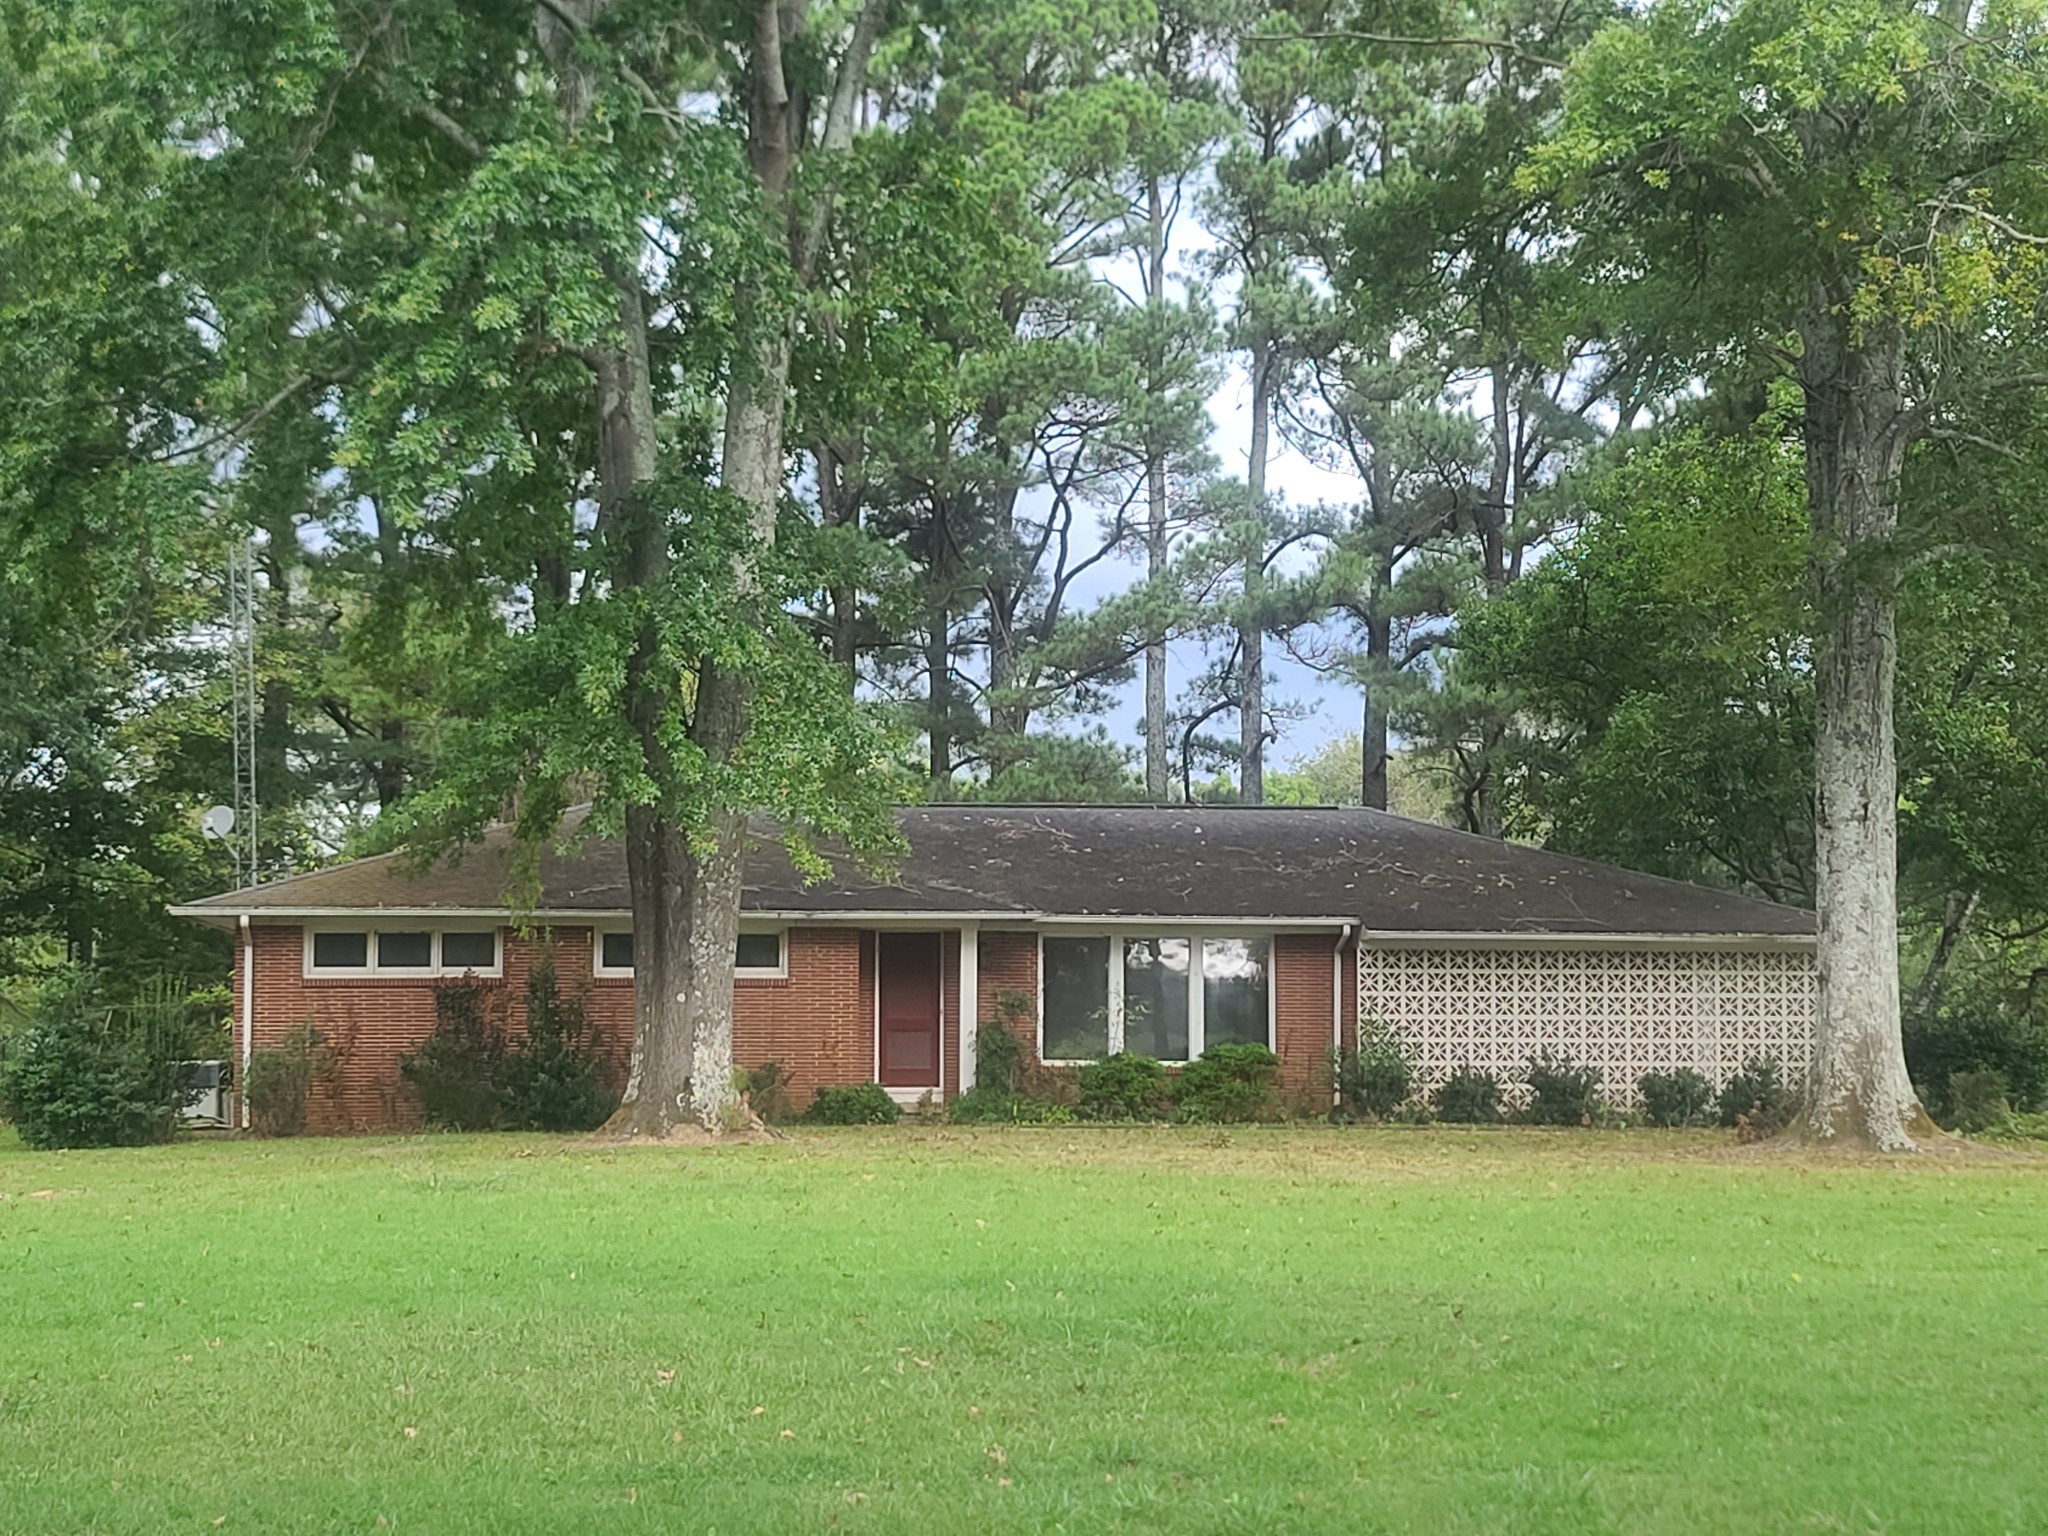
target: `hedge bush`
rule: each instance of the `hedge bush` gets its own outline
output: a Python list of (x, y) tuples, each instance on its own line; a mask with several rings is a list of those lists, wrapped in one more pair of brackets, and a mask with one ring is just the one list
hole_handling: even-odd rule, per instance
[(1430, 1108), (1435, 1118), (1444, 1122), (1462, 1124), (1490, 1124), (1499, 1122), (1501, 1086), (1495, 1075), (1468, 1066), (1454, 1072), (1437, 1085), (1430, 1099)]
[(1567, 1055), (1556, 1055), (1546, 1049), (1528, 1059), (1522, 1080), (1530, 1090), (1531, 1098), (1519, 1117), (1527, 1124), (1553, 1126), (1591, 1126), (1601, 1113), (1600, 1070), (1577, 1062)]
[(1723, 1086), (1717, 1098), (1717, 1119), (1723, 1127), (1746, 1126), (1753, 1134), (1768, 1134), (1789, 1124), (1797, 1104), (1796, 1092), (1783, 1080), (1781, 1064), (1776, 1056), (1749, 1059)]
[(76, 975), (44, 990), (28, 1027), (12, 1038), (0, 1079), (0, 1105), (27, 1145), (41, 1150), (140, 1145), (171, 1139), (181, 1110), (191, 1099), (184, 1062), (200, 1053), (218, 1051), (219, 1041), (196, 1039), (185, 1000), (162, 990), (133, 1005), (112, 1005), (103, 1000), (93, 977)]
[(789, 1076), (779, 1060), (769, 1059), (752, 1068), (742, 1069), (736, 1074), (735, 1090), (745, 1097), (749, 1108), (767, 1125), (781, 1125), (794, 1118), (794, 1109), (788, 1092)]
[(496, 1067), (497, 1118), (509, 1128), (549, 1132), (592, 1131), (604, 1123), (618, 1106), (620, 1092), (610, 1062), (601, 1053), (601, 1034), (589, 1023), (584, 989), (563, 995), (551, 952), (543, 951), (532, 963), (525, 986), (524, 1034), (504, 1052)]
[(300, 1135), (305, 1129), (311, 1088), (317, 1071), (318, 1031), (303, 1024), (287, 1031), (279, 1046), (253, 1052), (244, 1075), (243, 1089), (248, 1104), (251, 1129), (260, 1136), (273, 1137)]
[(1336, 1055), (1334, 1076), (1340, 1114), (1346, 1118), (1390, 1119), (1408, 1099), (1412, 1086), (1412, 1073), (1408, 1063), (1391, 1041), (1381, 1038), (1366, 1041), (1358, 1050), (1346, 1049)]
[(1063, 1103), (1029, 1096), (978, 1083), (975, 1087), (957, 1096), (949, 1107), (949, 1117), (958, 1124), (1062, 1125), (1074, 1123), (1076, 1112)]
[(451, 1130), (488, 1130), (499, 1123), (498, 1073), (506, 1050), (497, 1012), (497, 992), (489, 983), (467, 979), (437, 984), (434, 990), (435, 1025), (418, 1050), (400, 1058), (400, 1074), (415, 1092), (428, 1125)]
[(863, 1083), (820, 1089), (802, 1117), (809, 1123), (828, 1125), (885, 1125), (898, 1123), (902, 1109), (880, 1084)]
[(1671, 1073), (1647, 1073), (1638, 1079), (1638, 1089), (1644, 1102), (1647, 1121), (1653, 1126), (1675, 1128), (1703, 1122), (1707, 1119), (1714, 1102), (1714, 1089), (1709, 1080), (1693, 1069), (1680, 1069)]
[(1967, 996), (1957, 1000), (1932, 1019), (1908, 1019), (1904, 1029), (1904, 1048), (1909, 1074), (1927, 1110), (1944, 1124), (1954, 1108), (1949, 1085), (1957, 1074), (1995, 1073), (2003, 1080), (2005, 1093), (2015, 1111), (2026, 1112), (2048, 1108), (2048, 1032), (2028, 1011), (1995, 998)]
[(1231, 1043), (1211, 1047), (1180, 1071), (1172, 1086), (1176, 1114), (1182, 1120), (1204, 1123), (1247, 1123), (1280, 1118), (1277, 1056), (1264, 1045)]
[(1096, 1120), (1134, 1121), (1164, 1118), (1172, 1106), (1167, 1070), (1160, 1062), (1141, 1054), (1122, 1052), (1084, 1066), (1078, 1073), (1078, 1107), (1081, 1118)]

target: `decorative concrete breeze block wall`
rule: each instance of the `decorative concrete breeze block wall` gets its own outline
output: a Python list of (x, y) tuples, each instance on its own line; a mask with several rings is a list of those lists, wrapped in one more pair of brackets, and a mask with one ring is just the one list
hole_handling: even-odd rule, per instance
[(1366, 947), (1358, 958), (1358, 1015), (1363, 1036), (1382, 1028), (1402, 1049), (1424, 1090), (1467, 1065), (1514, 1085), (1531, 1054), (1544, 1048), (1600, 1069), (1606, 1099), (1620, 1107), (1638, 1104), (1637, 1080), (1646, 1073), (1693, 1068), (1718, 1086), (1753, 1057), (1777, 1056), (1789, 1080), (1800, 1078), (1811, 1055), (1816, 1015), (1816, 978), (1811, 950), (1663, 950), (1634, 947)]

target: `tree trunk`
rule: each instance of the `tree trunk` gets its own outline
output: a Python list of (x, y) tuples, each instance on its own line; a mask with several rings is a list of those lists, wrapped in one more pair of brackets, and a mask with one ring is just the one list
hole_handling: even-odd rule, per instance
[[(855, 529), (861, 526), (861, 493), (847, 482), (846, 466), (839, 452), (828, 444), (820, 443), (812, 449), (818, 488), (821, 521), (825, 527)], [(836, 585), (825, 594), (827, 611), (824, 616), (828, 653), (835, 664), (846, 669), (849, 690), (854, 686), (853, 670), (857, 661), (859, 632), (858, 593), (850, 586)]]
[(1916, 987), (1906, 1011), (1906, 1017), (1925, 1018), (1932, 1016), (1945, 987), (1948, 969), (1955, 953), (1969, 930), (1980, 902), (1981, 890), (1952, 891), (1944, 903), (1944, 920), (1933, 951)]
[[(1144, 660), (1145, 738), (1145, 781), (1148, 801), (1163, 803), (1168, 799), (1167, 691), (1167, 647), (1164, 633), (1148, 638)], [(1167, 461), (1164, 449), (1156, 440), (1149, 442), (1145, 468), (1148, 512), (1146, 542), (1148, 580), (1163, 577), (1167, 566), (1168, 524)], [(1148, 242), (1145, 283), (1148, 305), (1156, 311), (1164, 306), (1165, 254), (1165, 218), (1162, 190), (1157, 175), (1148, 184)], [(1164, 370), (1163, 357), (1155, 357), (1151, 388), (1161, 389)]]
[(1914, 1094), (1903, 1057), (1898, 968), (1896, 896), (1896, 766), (1893, 725), (1896, 648), (1894, 577), (1879, 567), (1896, 526), (1895, 492), (1906, 445), (1907, 412), (1902, 396), (1903, 343), (1896, 330), (1853, 338), (1846, 297), (1823, 289), (1802, 320), (1805, 461), (1821, 627), (1816, 665), (1817, 1036), (1802, 1113), (1803, 1130), (1815, 1138), (1905, 1151), (1936, 1132)]
[(1272, 345), (1262, 338), (1251, 347), (1251, 416), (1247, 476), (1247, 513), (1238, 635), (1240, 655), (1239, 723), (1240, 747), (1240, 801), (1256, 805), (1264, 802), (1263, 757), (1266, 741), (1264, 701), (1265, 506), (1272, 395), (1271, 373)]
[(1361, 713), (1361, 804), (1367, 808), (1385, 811), (1388, 807), (1388, 761), (1389, 735), (1387, 713), (1375, 700), (1377, 681), (1390, 663), (1392, 624), (1386, 617), (1374, 612), (1366, 622), (1368, 673), (1362, 692)]

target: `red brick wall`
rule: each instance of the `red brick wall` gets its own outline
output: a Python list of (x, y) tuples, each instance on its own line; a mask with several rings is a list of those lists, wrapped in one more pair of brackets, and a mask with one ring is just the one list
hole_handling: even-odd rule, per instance
[[(343, 1065), (316, 1085), (309, 1111), (310, 1129), (337, 1131), (416, 1127), (420, 1112), (399, 1076), (398, 1059), (418, 1046), (434, 1025), (434, 982), (430, 979), (307, 979), (303, 974), (303, 936), (298, 926), (257, 929), (257, 1048), (275, 1047), (290, 1028), (307, 1023), (319, 1029)], [(789, 933), (786, 979), (735, 979), (735, 1057), (741, 1067), (777, 1059), (789, 1074), (791, 1099), (799, 1110), (820, 1087), (874, 1080), (874, 935), (846, 928), (793, 928)], [(1306, 1105), (1320, 1093), (1331, 1039), (1332, 937), (1292, 933), (1275, 938), (1273, 975), (1276, 1029), (1284, 1085)], [(563, 927), (551, 935), (564, 986), (587, 985), (588, 1014), (622, 1076), (632, 1037), (632, 981), (592, 977), (592, 929)], [(979, 939), (978, 1026), (997, 1027), (1001, 994), (1014, 991), (1037, 1005), (1039, 937), (1032, 931), (984, 930)], [(943, 1072), (946, 1096), (958, 1093), (961, 1008), (958, 934), (949, 931), (943, 941)], [(537, 941), (506, 930), (504, 978), (493, 985), (509, 1029), (521, 1027), (519, 1003)], [(1347, 946), (1341, 1002), (1347, 1042), (1356, 1038), (1356, 954)], [(1018, 1021), (1028, 1061), (1036, 1062), (1036, 1019)], [(236, 999), (242, 998), (239, 943), (236, 950)]]
[(1281, 1057), (1281, 1087), (1291, 1103), (1304, 1110), (1327, 1109), (1328, 1064), (1336, 1021), (1336, 988), (1335, 935), (1282, 933), (1274, 939), (1273, 973), (1276, 1052)]
[[(302, 929), (260, 926), (256, 930), (256, 1048), (275, 1048), (291, 1028), (308, 1023), (320, 1031), (340, 1066), (316, 1085), (309, 1109), (309, 1129), (327, 1132), (418, 1126), (419, 1110), (399, 1076), (399, 1057), (416, 1049), (434, 1025), (434, 980), (426, 978), (305, 978)], [(735, 980), (735, 1057), (742, 1067), (778, 1059), (790, 1074), (792, 1100), (800, 1108), (820, 1086), (873, 1080), (872, 978), (863, 973), (863, 933), (850, 929), (794, 928), (788, 933), (786, 979), (740, 978)], [(558, 973), (565, 987), (587, 985), (588, 1014), (622, 1075), (631, 1044), (633, 1007), (631, 979), (592, 978), (592, 929), (564, 927), (553, 932)], [(492, 984), (509, 1030), (521, 1028), (519, 1003), (537, 942), (509, 931), (504, 934), (504, 978)], [(238, 944), (235, 982), (238, 1011), (242, 995)]]
[(979, 935), (978, 976), (979, 1007), (977, 1017), (977, 1028), (997, 1028), (1001, 1017), (999, 1003), (1003, 992), (1021, 993), (1033, 1011), (1015, 1025), (1029, 1061), (1036, 1061), (1036, 1010), (1038, 987), (1038, 934), (1030, 931), (995, 931), (983, 929)]

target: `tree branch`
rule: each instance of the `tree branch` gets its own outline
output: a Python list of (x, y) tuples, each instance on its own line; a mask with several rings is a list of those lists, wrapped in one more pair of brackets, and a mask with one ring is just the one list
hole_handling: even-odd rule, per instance
[(1565, 67), (1563, 61), (1534, 53), (1507, 39), (1470, 36), (1435, 36), (1382, 33), (1350, 29), (1327, 29), (1293, 33), (1252, 33), (1243, 38), (1246, 43), (1284, 43), (1300, 41), (1355, 41), (1399, 47), (1474, 48), (1495, 52), (1547, 68), (1560, 69)]

